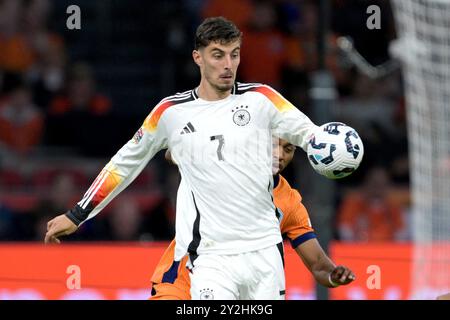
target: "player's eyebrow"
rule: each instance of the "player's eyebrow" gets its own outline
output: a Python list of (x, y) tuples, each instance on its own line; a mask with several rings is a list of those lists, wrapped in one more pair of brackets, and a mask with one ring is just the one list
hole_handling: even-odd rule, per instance
[(284, 148), (287, 148), (291, 149), (295, 148), (295, 145), (289, 143), (285, 145), (284, 144)]
[(224, 51), (218, 48), (213, 48), (211, 51), (212, 53), (217, 52), (222, 53), (226, 53)]
[[(216, 48), (212, 48), (211, 51), (211, 53), (217, 52), (223, 54), (225, 53), (225, 51), (215, 47)], [(240, 46), (239, 46), (235, 48), (230, 52), (234, 52), (240, 50)]]

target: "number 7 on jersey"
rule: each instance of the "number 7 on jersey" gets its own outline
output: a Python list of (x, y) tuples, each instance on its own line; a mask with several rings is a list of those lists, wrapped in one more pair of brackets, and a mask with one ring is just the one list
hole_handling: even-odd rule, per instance
[(224, 145), (224, 139), (223, 135), (218, 135), (214, 136), (211, 136), (210, 139), (212, 141), (218, 140), (219, 142), (219, 144), (217, 150), (217, 154), (220, 161), (224, 161), (224, 158), (222, 152)]

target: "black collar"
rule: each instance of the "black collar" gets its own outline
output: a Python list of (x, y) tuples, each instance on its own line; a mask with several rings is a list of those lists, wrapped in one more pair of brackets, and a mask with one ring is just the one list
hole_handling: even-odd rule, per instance
[[(198, 99), (199, 98), (198, 93), (198, 87), (194, 88), (196, 89), (192, 89), (192, 95), (194, 99)], [(239, 83), (235, 82), (231, 91), (231, 94), (234, 95), (235, 95), (237, 91), (237, 86), (238, 84)]]
[(273, 189), (275, 189), (279, 183), (280, 178), (279, 174), (277, 174), (273, 176), (273, 178), (274, 184)]

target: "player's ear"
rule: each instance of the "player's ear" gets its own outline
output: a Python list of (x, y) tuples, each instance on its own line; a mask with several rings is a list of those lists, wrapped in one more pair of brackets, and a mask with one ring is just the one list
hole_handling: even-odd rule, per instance
[(192, 55), (194, 62), (200, 67), (202, 64), (202, 60), (201, 53), (197, 50), (193, 50)]

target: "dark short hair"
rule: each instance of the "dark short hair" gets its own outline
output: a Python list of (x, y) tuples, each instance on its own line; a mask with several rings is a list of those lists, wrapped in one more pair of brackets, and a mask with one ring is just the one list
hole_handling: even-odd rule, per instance
[(212, 42), (219, 42), (222, 44), (226, 44), (237, 40), (242, 38), (242, 33), (233, 22), (230, 21), (223, 17), (213, 17), (209, 18), (206, 18), (199, 26), (196, 31), (194, 47), (196, 51), (200, 48), (208, 46)]

